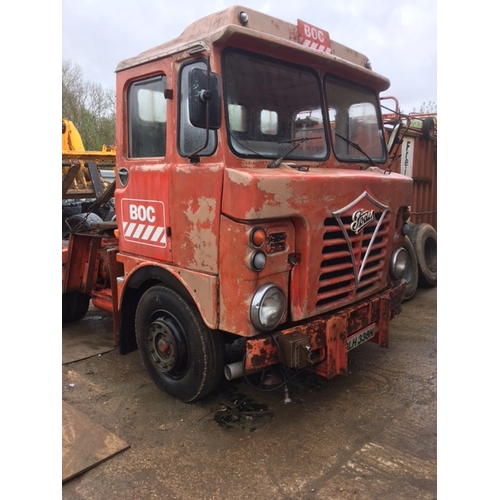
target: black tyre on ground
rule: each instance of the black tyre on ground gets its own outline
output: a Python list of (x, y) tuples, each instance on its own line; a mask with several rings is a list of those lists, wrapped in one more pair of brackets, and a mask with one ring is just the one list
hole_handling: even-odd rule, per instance
[(151, 378), (164, 392), (184, 402), (192, 402), (202, 398), (214, 390), (222, 377), (224, 360), (224, 346), (220, 333), (209, 330), (203, 322), (196, 308), (190, 305), (176, 292), (164, 286), (155, 286), (145, 291), (138, 304), (136, 314), (136, 338), (142, 360)]
[(432, 287), (437, 285), (437, 234), (434, 228), (430, 224), (425, 223), (414, 225), (410, 231), (410, 239), (415, 249), (419, 271), (419, 286)]
[(88, 311), (90, 298), (88, 295), (77, 291), (62, 293), (62, 322), (64, 323), (77, 321), (84, 317)]
[(406, 282), (405, 296), (404, 299), (405, 301), (411, 299), (415, 294), (417, 290), (418, 286), (418, 265), (416, 253), (414, 248), (409, 237), (405, 235), (404, 246), (407, 251), (409, 255), (409, 264), (405, 273), (404, 278)]

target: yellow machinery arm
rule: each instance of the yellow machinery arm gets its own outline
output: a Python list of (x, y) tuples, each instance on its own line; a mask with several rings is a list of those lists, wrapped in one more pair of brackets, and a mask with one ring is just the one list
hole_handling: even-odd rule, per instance
[(102, 151), (86, 151), (80, 134), (72, 121), (62, 118), (62, 199), (77, 199), (97, 197), (101, 197), (104, 192), (115, 186), (114, 183), (107, 182), (102, 179), (99, 169), (105, 167), (110, 168), (114, 168), (115, 162), (115, 150), (114, 146), (103, 145)]

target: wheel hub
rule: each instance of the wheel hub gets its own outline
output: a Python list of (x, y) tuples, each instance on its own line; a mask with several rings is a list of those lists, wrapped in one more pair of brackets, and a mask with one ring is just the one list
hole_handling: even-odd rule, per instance
[(179, 351), (176, 339), (172, 331), (167, 323), (162, 317), (149, 324), (147, 331), (148, 352), (157, 369), (163, 372), (169, 372), (175, 369), (179, 360)]

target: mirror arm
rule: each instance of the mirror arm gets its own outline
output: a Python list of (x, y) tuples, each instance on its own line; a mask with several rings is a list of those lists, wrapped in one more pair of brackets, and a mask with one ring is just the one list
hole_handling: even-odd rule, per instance
[[(212, 96), (210, 90), (202, 90), (199, 94), (199, 98), (205, 103), (206, 109), (206, 123), (205, 130), (206, 132), (204, 145), (194, 152), (187, 158), (192, 161), (198, 154), (208, 146), (209, 140), (209, 134), (210, 130), (209, 125), (209, 106), (210, 100)], [(207, 89), (210, 89), (211, 72), (210, 61), (210, 54), (207, 57)]]

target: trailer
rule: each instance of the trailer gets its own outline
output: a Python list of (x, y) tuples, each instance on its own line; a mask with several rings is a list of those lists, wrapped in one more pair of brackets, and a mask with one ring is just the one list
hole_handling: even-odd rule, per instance
[[(407, 297), (414, 294), (417, 286), (426, 287), (432, 287), (437, 285), (437, 131), (437, 112), (403, 114), (400, 110), (398, 99), (391, 96), (382, 97), (383, 118), (388, 138), (396, 123), (400, 131), (397, 143), (388, 162), (387, 168), (407, 176), (413, 180), (413, 191), (411, 207), (410, 230), (408, 237), (413, 248), (410, 252), (412, 261), (416, 260), (417, 266), (416, 281), (407, 280)], [(414, 272), (408, 271), (409, 276)]]

